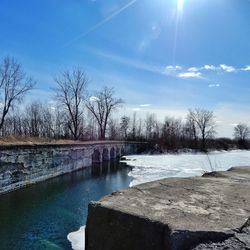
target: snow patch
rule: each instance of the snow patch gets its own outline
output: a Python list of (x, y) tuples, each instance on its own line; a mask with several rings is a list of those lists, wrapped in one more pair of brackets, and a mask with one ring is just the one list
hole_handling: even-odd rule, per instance
[(82, 226), (78, 231), (72, 232), (68, 234), (67, 239), (71, 242), (72, 248), (74, 250), (84, 250), (85, 248), (85, 227), (87, 226)]

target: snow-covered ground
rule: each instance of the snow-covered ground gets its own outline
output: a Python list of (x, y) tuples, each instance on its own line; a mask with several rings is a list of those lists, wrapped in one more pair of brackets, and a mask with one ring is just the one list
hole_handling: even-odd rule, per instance
[[(169, 177), (180, 177), (199, 176), (208, 171), (214, 171), (227, 170), (232, 167), (237, 166), (250, 166), (250, 151), (240, 150), (228, 151), (218, 151), (207, 154), (199, 153), (166, 154), (162, 155), (134, 155), (125, 157), (128, 159), (123, 161), (134, 168), (128, 174), (133, 177), (133, 179), (129, 186), (131, 186), (151, 181)], [(84, 250), (84, 235), (85, 227), (83, 226), (78, 231), (70, 233), (68, 237), (72, 244), (72, 248), (75, 250)]]
[(187, 153), (175, 154), (153, 155), (137, 155), (127, 156), (124, 162), (133, 167), (129, 175), (133, 177), (133, 181), (129, 184), (131, 186), (147, 182), (169, 177), (180, 177), (199, 176), (208, 171), (214, 171), (227, 170), (232, 167), (237, 166), (250, 166), (250, 151), (242, 150), (236, 150), (232, 151), (216, 151), (208, 154), (200, 153)]

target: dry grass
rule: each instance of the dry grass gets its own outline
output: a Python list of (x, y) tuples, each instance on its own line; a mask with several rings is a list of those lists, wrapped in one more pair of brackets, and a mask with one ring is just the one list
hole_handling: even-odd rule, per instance
[[(27, 137), (7, 136), (5, 137), (0, 137), (0, 145), (34, 145), (41, 144), (39, 145), (46, 144), (80, 144), (99, 143), (103, 142), (104, 144), (105, 142), (107, 143), (107, 141), (78, 141), (63, 139), (58, 139), (58, 140), (46, 138), (28, 137)], [(113, 141), (108, 141), (108, 142), (112, 142)]]
[(29, 137), (22, 137), (9, 136), (5, 137), (0, 137), (0, 145), (22, 145), (45, 144), (76, 144), (83, 143), (82, 141), (66, 140), (61, 139), (59, 140), (45, 138)]

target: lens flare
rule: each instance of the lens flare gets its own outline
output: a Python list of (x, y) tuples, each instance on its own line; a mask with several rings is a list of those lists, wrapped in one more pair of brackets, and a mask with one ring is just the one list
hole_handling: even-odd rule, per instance
[(177, 8), (179, 12), (182, 12), (184, 5), (184, 0), (177, 0)]

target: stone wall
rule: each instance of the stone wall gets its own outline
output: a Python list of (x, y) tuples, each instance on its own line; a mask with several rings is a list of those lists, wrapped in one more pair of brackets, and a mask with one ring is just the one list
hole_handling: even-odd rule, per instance
[(82, 168), (91, 166), (93, 162), (101, 162), (120, 157), (123, 154), (136, 153), (137, 147), (131, 143), (115, 142), (106, 142), (102, 143), (81, 144), (63, 145), (32, 145), (0, 146), (0, 193), (4, 193), (24, 186), (77, 170)]

